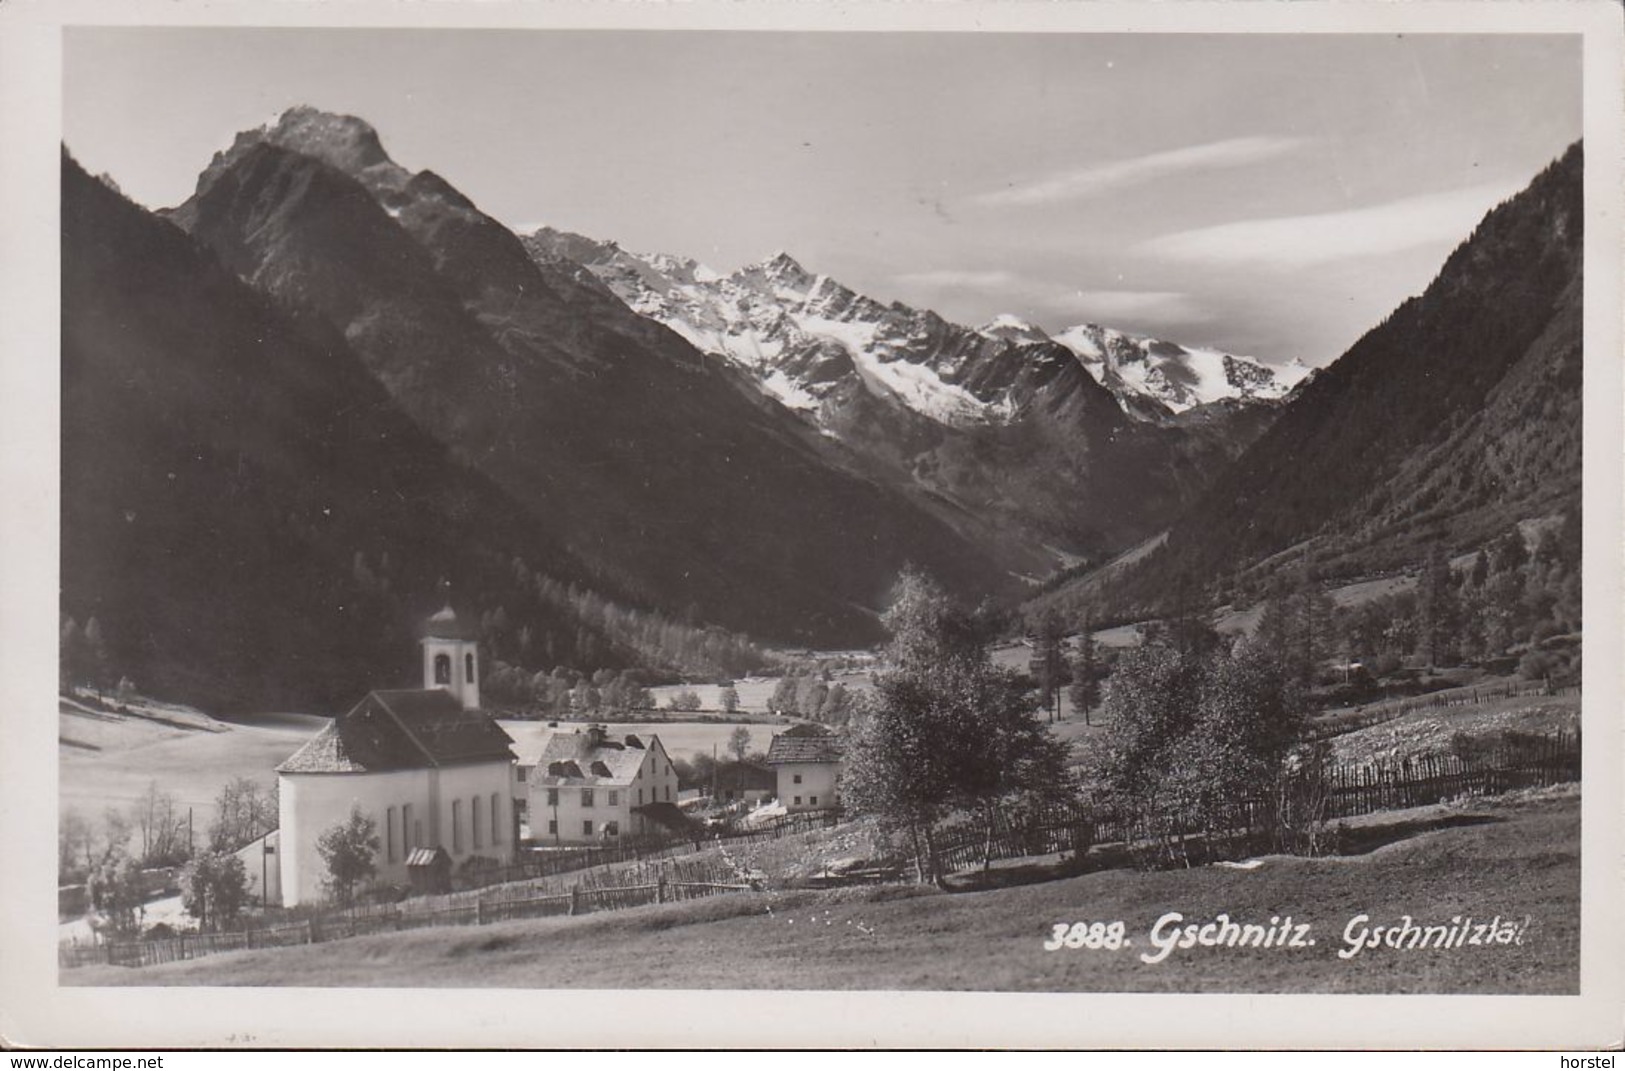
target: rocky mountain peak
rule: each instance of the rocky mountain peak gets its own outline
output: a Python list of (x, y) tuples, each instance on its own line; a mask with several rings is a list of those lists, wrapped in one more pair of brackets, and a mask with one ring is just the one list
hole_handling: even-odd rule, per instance
[(268, 139), (285, 148), (319, 158), (344, 171), (354, 173), (390, 160), (374, 128), (362, 119), (353, 116), (326, 112), (306, 105), (299, 105), (286, 110), (267, 135)]

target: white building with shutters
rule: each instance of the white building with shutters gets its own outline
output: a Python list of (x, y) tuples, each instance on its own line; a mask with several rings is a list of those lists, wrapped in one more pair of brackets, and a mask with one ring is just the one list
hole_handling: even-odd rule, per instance
[(521, 762), (521, 774), (527, 786), (529, 839), (537, 845), (592, 844), (615, 843), (627, 837), (648, 836), (685, 825), (679, 815), (677, 777), (659, 736), (615, 735), (596, 723), (578, 731), (551, 733), (534, 759)]

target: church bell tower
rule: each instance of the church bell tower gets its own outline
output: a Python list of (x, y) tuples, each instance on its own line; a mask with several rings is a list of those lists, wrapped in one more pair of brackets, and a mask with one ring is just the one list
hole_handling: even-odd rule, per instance
[(450, 604), (430, 617), (422, 640), (424, 689), (444, 689), (457, 697), (465, 710), (476, 710), (480, 707), (479, 684), (480, 669), (477, 642), (458, 620)]

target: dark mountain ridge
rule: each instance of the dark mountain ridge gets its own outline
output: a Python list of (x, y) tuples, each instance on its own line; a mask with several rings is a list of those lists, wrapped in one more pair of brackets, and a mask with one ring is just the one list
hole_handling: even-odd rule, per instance
[(409, 172), (388, 160), (370, 127), (356, 119), (295, 108), (271, 128), (242, 135), (201, 176), (197, 193), (171, 217), (238, 273), (281, 303), (324, 320), (340, 331), (399, 405), (425, 430), (519, 501), (595, 572), (637, 601), (774, 639), (805, 643), (859, 643), (878, 635), (874, 613), (899, 569), (912, 560), (970, 597), (1008, 585), (995, 559), (912, 498), (855, 467), (849, 454), (804, 428), (784, 425), (732, 372), (566, 268), (534, 264), (517, 238), (434, 174)]
[[(450, 580), (459, 606), (494, 605), (518, 556), (545, 563), (559, 581), (608, 586), (546, 534), (526, 509), (407, 420), (343, 339), (322, 321), (291, 316), (196, 246), (186, 235), (91, 178), (64, 154), (62, 198), (62, 609), (82, 625), (95, 616), (107, 637), (112, 668), (152, 694), (181, 698), (217, 709), (333, 709), (379, 683), (412, 681), (414, 625), (440, 602), (439, 580)], [(559, 662), (624, 664), (630, 656), (594, 627), (560, 612), (535, 609), (521, 621)]]
[(1434, 543), (1458, 552), (1479, 547), (1521, 520), (1579, 508), (1582, 393), (1583, 155), (1578, 142), (1516, 195), (1493, 210), (1451, 255), (1424, 293), (1407, 301), (1304, 387), (1278, 418), (1172, 527), (1166, 544), (1132, 569), (1072, 586), (1071, 599), (1099, 598), (1146, 608), (1164, 604), (1174, 593), (1206, 590), (1223, 599), (1238, 576), (1245, 587), (1285, 568), (1324, 577), (1351, 577), (1414, 567)]

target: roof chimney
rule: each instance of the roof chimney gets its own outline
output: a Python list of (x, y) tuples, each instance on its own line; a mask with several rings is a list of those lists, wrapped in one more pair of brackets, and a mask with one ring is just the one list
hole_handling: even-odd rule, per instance
[(607, 737), (607, 729), (605, 725), (601, 724), (593, 724), (588, 727), (587, 733), (589, 741), (589, 747), (595, 749), (602, 746)]

